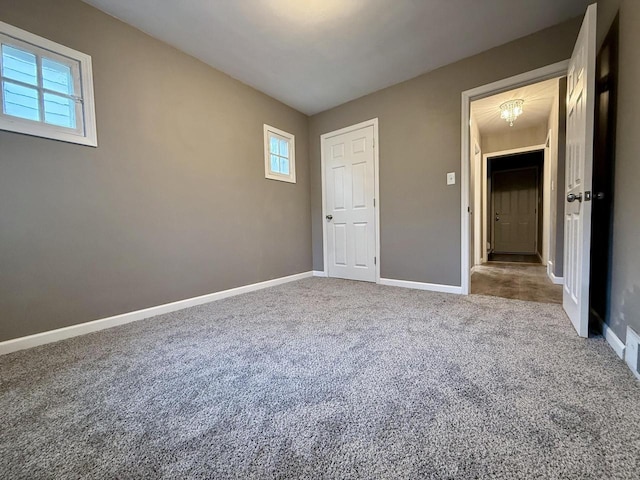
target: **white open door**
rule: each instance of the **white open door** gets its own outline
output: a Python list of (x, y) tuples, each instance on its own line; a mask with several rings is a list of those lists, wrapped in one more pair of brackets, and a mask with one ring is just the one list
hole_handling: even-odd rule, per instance
[(569, 64), (567, 89), (566, 180), (564, 274), (563, 306), (578, 333), (582, 337), (588, 337), (589, 309), (590, 240), (591, 228), (591, 197), (595, 95), (596, 47), (596, 30), (597, 8), (595, 4), (588, 8)]

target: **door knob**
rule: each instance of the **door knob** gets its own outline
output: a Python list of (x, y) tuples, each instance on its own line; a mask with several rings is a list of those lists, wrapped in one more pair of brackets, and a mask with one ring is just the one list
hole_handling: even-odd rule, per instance
[(577, 195), (571, 193), (567, 195), (567, 201), (570, 203), (572, 203), (577, 200), (580, 202), (582, 202), (582, 193), (580, 193)]
[(330, 221), (333, 219), (333, 216), (329, 214), (330, 215), (326, 215), (326, 219)]

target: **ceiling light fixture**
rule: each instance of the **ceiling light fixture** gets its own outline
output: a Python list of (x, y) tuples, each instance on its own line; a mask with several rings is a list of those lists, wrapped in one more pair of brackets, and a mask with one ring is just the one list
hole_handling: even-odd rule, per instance
[(506, 102), (500, 105), (501, 114), (501, 118), (507, 121), (512, 128), (514, 122), (523, 112), (523, 106), (524, 100), (520, 99), (514, 99)]

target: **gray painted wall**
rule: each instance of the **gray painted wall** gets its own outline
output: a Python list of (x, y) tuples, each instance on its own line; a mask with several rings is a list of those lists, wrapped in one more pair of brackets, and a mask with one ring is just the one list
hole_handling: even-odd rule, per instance
[[(0, 0), (0, 19), (93, 56), (99, 148), (95, 149), (0, 131), (0, 341), (283, 276), (311, 270), (311, 247), (307, 117), (275, 100), (77, 0)], [(297, 185), (264, 179), (263, 122), (296, 134)]]
[(484, 153), (489, 153), (527, 147), (535, 145), (541, 145), (545, 144), (547, 133), (547, 124), (542, 122), (540, 124), (532, 127), (504, 132), (482, 135), (482, 149)]
[[(320, 153), (319, 135), (375, 117), (379, 118), (381, 249), (381, 273), (382, 277), (449, 285), (460, 285), (460, 213), (461, 93), (466, 90), (569, 58), (582, 20), (575, 19), (380, 91), (311, 117), (310, 122), (311, 202), (314, 270), (323, 270)], [(446, 186), (446, 172), (457, 172), (456, 186)]]
[(630, 326), (640, 333), (640, 215), (637, 195), (640, 184), (640, 139), (637, 134), (640, 123), (640, 96), (637, 89), (640, 84), (640, 57), (637, 52), (640, 41), (640, 2), (636, 0), (605, 0), (599, 2), (599, 10), (600, 20), (598, 30), (599, 42), (604, 39), (618, 8), (620, 16), (620, 35), (617, 131), (615, 175), (613, 251), (613, 273), (611, 293), (611, 307), (608, 322), (617, 336), (625, 342), (626, 336), (626, 327)]

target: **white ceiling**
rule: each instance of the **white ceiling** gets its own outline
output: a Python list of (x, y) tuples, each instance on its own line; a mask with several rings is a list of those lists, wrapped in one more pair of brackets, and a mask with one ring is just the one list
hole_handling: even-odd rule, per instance
[(255, 0), (84, 0), (90, 4), (194, 56), (237, 79), (307, 114), (316, 113), (547, 27), (584, 13), (589, 0)]
[[(546, 123), (551, 112), (554, 99), (558, 93), (558, 79), (552, 79), (513, 90), (471, 102), (471, 117), (477, 124), (482, 135), (501, 133), (513, 130), (518, 130), (538, 126)], [(523, 113), (514, 123), (513, 128), (501, 118), (500, 105), (505, 102), (514, 99), (524, 99)]]

